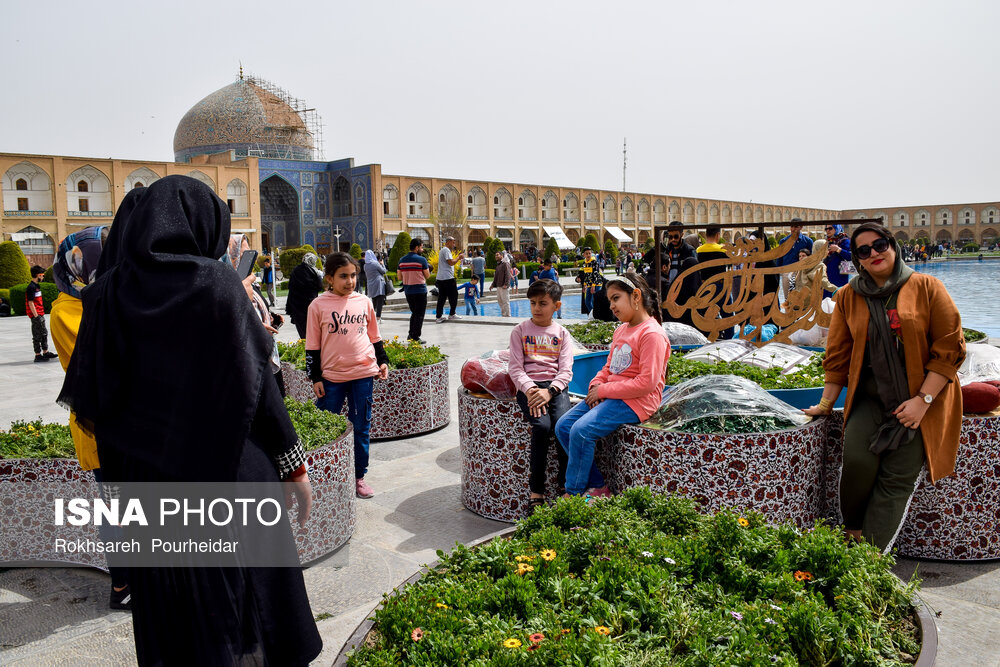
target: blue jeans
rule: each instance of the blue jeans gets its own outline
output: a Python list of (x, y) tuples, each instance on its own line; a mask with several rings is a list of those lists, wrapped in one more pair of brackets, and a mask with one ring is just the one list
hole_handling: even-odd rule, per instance
[(471, 310), (471, 314), (478, 315), (477, 307), (474, 300), (465, 300), (465, 314), (468, 315), (470, 314), (470, 308)]
[(583, 290), (583, 301), (584, 305), (583, 307), (587, 314), (593, 311), (594, 295), (589, 286), (585, 286)]
[(374, 376), (345, 382), (335, 383), (323, 380), (325, 395), (316, 400), (317, 407), (339, 415), (346, 398), (348, 406), (348, 419), (354, 428), (355, 478), (363, 478), (367, 472), (369, 460), (370, 430), (372, 411)]
[(484, 272), (480, 274), (473, 274), (478, 277), (479, 281), (477, 287), (480, 298), (482, 297), (486, 276)]
[(566, 474), (566, 492), (572, 495), (579, 495), (591, 487), (601, 488), (606, 484), (594, 461), (594, 453), (597, 439), (611, 434), (622, 424), (639, 422), (638, 415), (621, 399), (605, 399), (591, 409), (583, 400), (561, 417), (556, 426), (556, 438), (568, 455), (568, 462)]

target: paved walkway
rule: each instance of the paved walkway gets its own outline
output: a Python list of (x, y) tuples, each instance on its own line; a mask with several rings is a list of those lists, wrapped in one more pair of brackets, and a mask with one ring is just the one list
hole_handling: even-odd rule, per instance
[[(435, 551), (481, 537), (507, 526), (472, 514), (461, 505), (456, 391), (462, 362), (487, 350), (505, 347), (513, 320), (477, 317), (477, 322), (426, 323), (423, 337), (448, 353), (451, 393), (451, 423), (439, 431), (419, 437), (372, 444), (369, 481), (376, 492), (374, 499), (358, 501), (358, 527), (350, 544), (325, 562), (306, 570), (305, 578), (314, 614), (324, 618), (318, 623), (326, 648), (314, 665), (329, 665), (347, 637), (383, 595), (423, 565), (435, 559)], [(0, 663), (35, 667), (42, 665), (127, 665), (135, 663), (130, 615), (107, 610), (108, 577), (100, 572), (75, 568), (0, 569)], [(1000, 667), (1000, 562), (977, 564), (920, 563), (902, 558), (896, 570), (906, 578), (917, 566), (924, 581), (923, 598), (938, 612), (941, 646), (938, 665), (960, 667), (983, 666)], [(38, 417), (51, 421), (65, 421), (66, 411), (52, 403), (63, 378), (59, 363), (33, 364), (28, 319), (0, 317), (0, 428), (6, 428), (12, 420)], [(406, 335), (407, 318), (386, 313), (382, 324), (383, 336)], [(283, 327), (280, 340), (293, 340), (294, 326)]]

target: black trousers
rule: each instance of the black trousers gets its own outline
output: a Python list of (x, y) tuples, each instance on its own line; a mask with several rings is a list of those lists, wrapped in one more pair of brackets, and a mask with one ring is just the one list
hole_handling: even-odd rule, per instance
[(413, 340), (419, 340), (422, 332), (422, 327), (425, 316), (427, 305), (427, 292), (413, 294), (407, 292), (406, 297), (411, 313), (409, 325), (408, 339)]
[(450, 306), (450, 314), (455, 316), (458, 296), (457, 289), (457, 281), (454, 279), (437, 280), (435, 284), (439, 291), (436, 310), (436, 318), (443, 318), (445, 302), (446, 298)]
[(372, 297), (373, 304), (376, 314), (376, 318), (381, 318), (382, 314), (382, 310), (387, 296), (383, 295)]
[[(545, 494), (546, 473), (550, 443), (555, 439), (555, 427), (560, 417), (571, 409), (569, 395), (567, 390), (552, 398), (546, 407), (546, 413), (536, 417), (531, 416), (526, 395), (519, 391), (516, 398), (526, 422), (531, 425), (530, 474), (529, 479), (529, 487), (532, 493)], [(564, 487), (568, 457), (564, 449), (556, 443), (555, 447), (558, 463), (558, 484)], [(547, 388), (551, 382), (535, 382), (540, 388)]]

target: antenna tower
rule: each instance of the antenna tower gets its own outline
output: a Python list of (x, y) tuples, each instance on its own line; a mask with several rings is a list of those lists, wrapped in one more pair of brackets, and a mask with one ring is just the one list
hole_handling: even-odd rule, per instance
[(626, 190), (626, 181), (627, 159), (627, 137), (623, 139), (623, 189), (622, 187), (623, 194)]

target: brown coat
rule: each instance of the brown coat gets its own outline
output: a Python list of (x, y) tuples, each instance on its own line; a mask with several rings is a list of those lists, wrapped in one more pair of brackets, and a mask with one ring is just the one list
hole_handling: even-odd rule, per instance
[[(921, 422), (920, 427), (932, 483), (953, 473), (962, 422), (962, 398), (957, 372), (965, 356), (965, 344), (958, 310), (940, 280), (926, 274), (914, 273), (899, 291), (896, 304), (901, 323), (907, 377), (911, 396), (918, 393), (928, 371), (934, 371), (948, 378), (949, 382), (930, 406)], [(868, 333), (869, 312), (866, 300), (848, 285), (839, 290), (835, 296), (837, 304), (832, 316), (824, 365), (826, 382), (847, 386), (845, 418), (849, 415), (861, 372)], [(878, 360), (872, 360), (874, 370), (878, 373)]]

